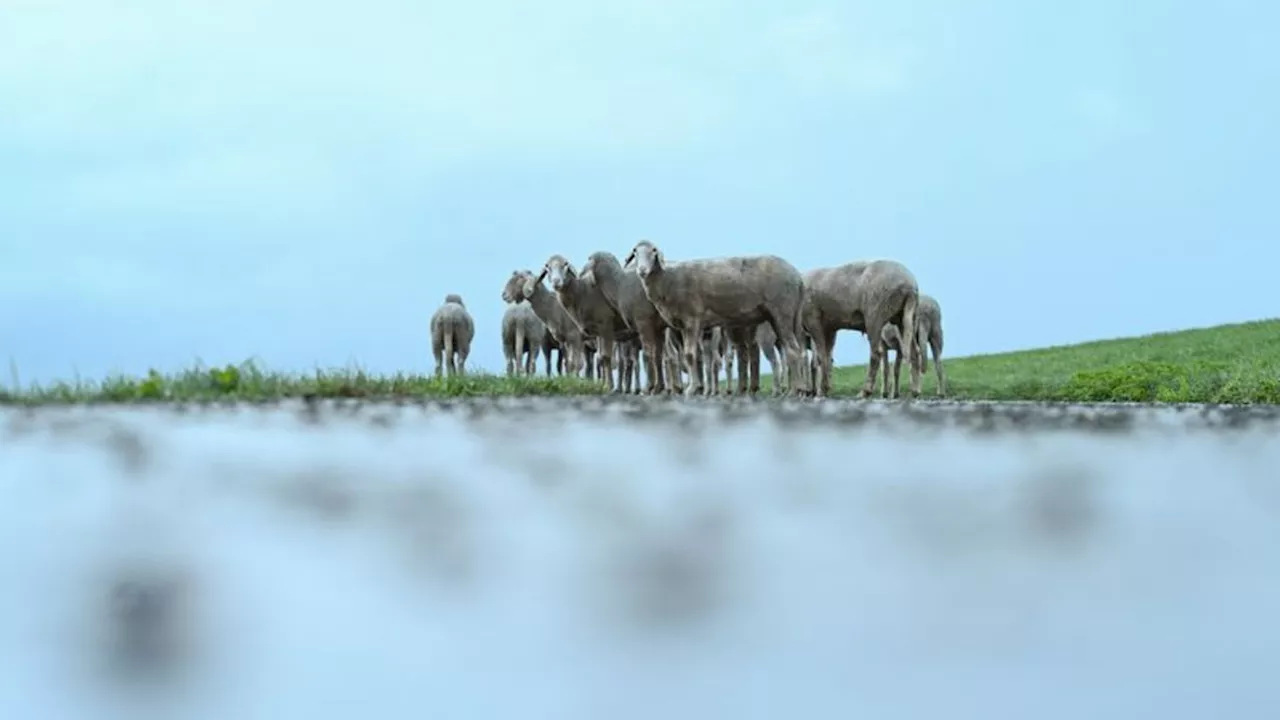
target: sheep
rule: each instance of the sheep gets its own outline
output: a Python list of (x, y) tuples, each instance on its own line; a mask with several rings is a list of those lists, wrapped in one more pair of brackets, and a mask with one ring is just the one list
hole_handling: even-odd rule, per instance
[(624, 267), (612, 253), (605, 251), (598, 251), (591, 254), (582, 269), (581, 278), (599, 288), (606, 301), (614, 308), (627, 326), (637, 333), (646, 359), (647, 392), (653, 394), (665, 392), (667, 388), (667, 370), (670, 366), (664, 348), (667, 323), (648, 298), (638, 275)]
[(880, 329), (888, 322), (895, 322), (903, 329), (904, 351), (911, 362), (911, 387), (913, 396), (918, 398), (920, 391), (920, 364), (913, 352), (916, 328), (915, 317), (919, 299), (918, 283), (911, 271), (899, 262), (887, 260), (853, 262), (838, 266), (810, 270), (805, 276), (806, 298), (804, 313), (804, 331), (811, 338), (819, 377), (816, 390), (819, 396), (830, 395), (833, 350), (838, 329), (851, 329), (867, 333), (870, 350), (867, 378), (859, 397), (868, 398), (872, 395), (883, 356)]
[(578, 274), (573, 265), (563, 255), (553, 254), (546, 262), (539, 280), (546, 277), (561, 303), (587, 336), (596, 340), (598, 370), (610, 392), (618, 392), (622, 389), (615, 385), (613, 373), (614, 346), (616, 341), (632, 339), (636, 336), (613, 306), (609, 304), (595, 280), (585, 282)]
[(474, 322), (460, 295), (452, 293), (445, 296), (443, 303), (431, 317), (430, 328), (432, 339), (432, 350), (435, 361), (435, 377), (440, 377), (446, 365), (450, 376), (465, 375), (465, 364), (474, 335)]
[[(703, 331), (707, 326), (724, 325), (730, 330), (746, 326), (753, 329), (761, 322), (769, 322), (785, 346), (796, 351), (787, 354), (789, 361), (798, 358), (805, 284), (800, 272), (786, 260), (776, 255), (688, 260), (668, 264), (658, 246), (642, 239), (632, 249), (627, 261), (633, 259), (647, 295), (669, 325), (680, 328), (684, 336), (684, 352), (687, 363), (693, 368), (698, 368), (699, 344)], [(804, 393), (804, 372), (790, 373), (789, 394)], [(702, 391), (702, 378), (695, 375), (686, 391), (687, 396)]]
[(583, 370), (585, 357), (583, 332), (554, 295), (548, 291), (530, 270), (514, 270), (504, 286), (502, 293), (503, 300), (510, 303), (523, 298), (546, 327), (549, 334), (560, 345), (561, 355), (560, 361), (564, 366), (563, 371), (573, 375)]
[[(501, 326), (501, 335), (506, 365), (507, 375), (523, 374), (528, 375), (536, 375), (538, 354), (546, 348), (546, 338), (548, 334), (545, 325), (536, 315), (528, 303), (522, 302), (509, 304), (503, 316)], [(550, 375), (550, 359), (548, 350), (548, 373)]]
[[(937, 379), (937, 397), (945, 397), (946, 389), (946, 379), (941, 356), (943, 349), (943, 335), (940, 306), (934, 297), (920, 293), (916, 316), (916, 342), (913, 346), (918, 355), (922, 373), (928, 373), (928, 351), (932, 349)], [(900, 328), (892, 323), (887, 323), (882, 330), (882, 339), (886, 347), (895, 351), (893, 392), (894, 397), (898, 396), (902, 354), (902, 340)], [(884, 367), (884, 394), (889, 395), (887, 355)]]

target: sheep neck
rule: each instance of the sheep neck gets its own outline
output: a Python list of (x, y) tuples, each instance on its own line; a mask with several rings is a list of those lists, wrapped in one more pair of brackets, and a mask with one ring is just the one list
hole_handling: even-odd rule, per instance
[(530, 305), (538, 316), (546, 323), (551, 323), (554, 316), (553, 311), (554, 307), (552, 303), (553, 299), (550, 294), (541, 283), (535, 283), (533, 292), (529, 298)]

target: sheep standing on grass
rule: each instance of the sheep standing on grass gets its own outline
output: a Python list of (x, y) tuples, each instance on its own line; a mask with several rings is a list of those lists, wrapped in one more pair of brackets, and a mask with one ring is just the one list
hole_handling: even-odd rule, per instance
[[(943, 343), (943, 335), (940, 306), (934, 297), (921, 293), (916, 314), (916, 340), (914, 347), (918, 357), (922, 373), (928, 373), (928, 351), (932, 350), (937, 379), (937, 397), (946, 397), (946, 379), (942, 361)], [(883, 327), (882, 339), (886, 347), (895, 351), (893, 371), (894, 375), (892, 397), (898, 397), (902, 356), (902, 339), (900, 327), (890, 322)], [(889, 397), (889, 372), (886, 354), (886, 361), (884, 367), (884, 395)]]
[(902, 328), (906, 353), (911, 365), (911, 389), (914, 397), (920, 396), (920, 360), (912, 351), (916, 334), (916, 314), (919, 298), (918, 284), (910, 270), (897, 261), (877, 260), (854, 262), (834, 267), (814, 269), (805, 275), (806, 297), (804, 316), (804, 331), (811, 337), (819, 377), (817, 392), (821, 396), (830, 395), (833, 351), (837, 332), (842, 329), (858, 330), (867, 334), (870, 352), (867, 376), (860, 396), (867, 399), (873, 393), (883, 356), (883, 343), (880, 332), (885, 324), (893, 321)]
[[(689, 260), (669, 264), (653, 242), (642, 240), (631, 251), (628, 261), (633, 259), (647, 295), (669, 325), (680, 329), (683, 335), (685, 362), (692, 368), (698, 368), (701, 335), (706, 327), (722, 325), (731, 330), (740, 327), (755, 328), (760, 322), (769, 322), (789, 353), (788, 362), (796, 362), (800, 355), (801, 313), (806, 291), (804, 281), (798, 270), (783, 258), (773, 255)], [(804, 380), (807, 374), (797, 367), (789, 375), (788, 393), (805, 393)], [(703, 380), (694, 374), (685, 394), (692, 395), (702, 391)]]
[(598, 251), (590, 255), (582, 270), (581, 279), (598, 287), (605, 299), (617, 312), (627, 326), (638, 335), (645, 358), (647, 380), (646, 389), (650, 394), (664, 392), (667, 387), (667, 371), (669, 367), (664, 350), (667, 324), (645, 293), (642, 282), (634, 271), (624, 268), (615, 255), (606, 251)]
[(542, 320), (552, 338), (560, 345), (561, 357), (564, 372), (575, 375), (582, 370), (585, 355), (584, 348), (584, 338), (581, 330), (553, 294), (546, 289), (531, 271), (514, 270), (502, 290), (502, 299), (508, 303), (517, 302), (520, 298), (526, 300), (537, 317)]
[[(545, 324), (537, 317), (528, 303), (522, 302), (509, 304), (502, 318), (501, 329), (502, 344), (505, 357), (507, 376), (522, 374), (531, 376), (536, 374), (538, 354), (545, 349), (547, 332)], [(550, 359), (548, 350), (547, 364), (550, 375)]]
[(446, 365), (450, 376), (465, 375), (465, 364), (474, 335), (474, 322), (460, 295), (451, 293), (446, 296), (442, 305), (431, 317), (430, 325), (436, 377), (440, 377)]
[(538, 280), (546, 277), (563, 306), (582, 329), (585, 335), (595, 340), (599, 373), (610, 391), (617, 392), (622, 389), (615, 385), (614, 372), (615, 341), (631, 339), (635, 336), (618, 312), (606, 299), (598, 285), (593, 281), (585, 281), (580, 277), (572, 264), (562, 255), (556, 254), (549, 257)]

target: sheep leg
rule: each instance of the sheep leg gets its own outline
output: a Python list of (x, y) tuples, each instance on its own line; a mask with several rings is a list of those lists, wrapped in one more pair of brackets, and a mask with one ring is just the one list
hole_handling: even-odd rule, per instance
[(685, 391), (686, 398), (702, 394), (704, 389), (700, 363), (700, 351), (703, 328), (701, 320), (694, 318), (686, 322), (683, 332), (683, 358), (690, 374), (689, 382)]
[(434, 373), (436, 378), (440, 378), (443, 370), (443, 353), (440, 347), (436, 346), (433, 349), (433, 353), (435, 365), (435, 369)]
[(911, 381), (911, 398), (920, 398), (922, 376), (920, 354), (914, 352), (917, 336), (917, 320), (916, 315), (919, 299), (919, 291), (913, 290), (907, 297), (902, 310), (901, 339), (902, 346), (899, 352), (905, 352), (910, 365)]
[(895, 356), (893, 370), (893, 387), (892, 396), (895, 400), (900, 394), (900, 377), (903, 353), (900, 347), (895, 352)]
[(612, 338), (604, 336), (597, 336), (597, 367), (600, 375), (610, 392), (617, 392), (621, 390), (620, 383), (615, 386), (614, 363), (615, 342)]
[(451, 330), (444, 333), (444, 352), (446, 363), (447, 375), (452, 376), (456, 374), (456, 370), (454, 344), (454, 338)]
[[(936, 335), (929, 338), (928, 347), (932, 350), (934, 363), (937, 379), (937, 393), (938, 397), (946, 397), (946, 378), (942, 360), (942, 340), (941, 331), (939, 330)], [(921, 353), (925, 352), (923, 344), (922, 346)]]
[(730, 345), (724, 353), (724, 395), (733, 395), (733, 358), (737, 353), (737, 346)]
[(813, 362), (818, 376), (816, 383), (816, 396), (825, 397), (830, 396), (832, 383), (831, 381), (832, 369), (831, 359), (834, 353), (835, 335), (835, 330), (823, 328), (816, 334), (811, 336), (814, 358)]
[(750, 385), (749, 389), (752, 396), (758, 395), (760, 388), (760, 350), (759, 345), (752, 336), (748, 341), (748, 358), (750, 377)]
[[(860, 395), (863, 400), (873, 396), (882, 361), (883, 346), (879, 339), (874, 337), (874, 333), (868, 333), (870, 352), (866, 381)], [(874, 327), (869, 323), (867, 327)]]
[(464, 346), (456, 352), (458, 356), (457, 363), (457, 371), (460, 376), (466, 376), (466, 362), (469, 355), (469, 346)]
[[(786, 351), (783, 359), (796, 367), (789, 367), (786, 376), (786, 395), (793, 396), (799, 394), (802, 389), (796, 381), (803, 377), (803, 370), (799, 365), (800, 338), (803, 331), (801, 323), (796, 320), (797, 314), (788, 317), (785, 322), (771, 313), (766, 319), (775, 335), (775, 343), (781, 343)], [(754, 334), (750, 339), (756, 348), (751, 357), (754, 366), (753, 387), (758, 390), (759, 349)], [(780, 379), (776, 377), (773, 382), (777, 385)]]
[(642, 354), (645, 374), (646, 374), (646, 390), (648, 394), (653, 395), (663, 390), (664, 380), (662, 370), (662, 364), (659, 360), (661, 354), (657, 352), (660, 348), (660, 342), (656, 340), (654, 332), (648, 331), (641, 335)]
[(515, 372), (518, 374), (525, 368), (525, 332), (522, 323), (517, 323), (515, 330), (515, 342), (514, 346), (515, 350), (514, 357)]

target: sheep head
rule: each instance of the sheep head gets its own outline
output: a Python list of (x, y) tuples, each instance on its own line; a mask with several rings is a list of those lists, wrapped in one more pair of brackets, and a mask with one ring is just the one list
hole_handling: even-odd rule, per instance
[(587, 279), (594, 280), (598, 268), (613, 268), (615, 272), (619, 266), (617, 258), (607, 251), (598, 251), (591, 254), (583, 267), (579, 277), (583, 279)]
[(551, 256), (545, 264), (539, 280), (547, 277), (553, 290), (560, 291), (570, 287), (578, 275), (569, 259), (557, 254)]
[(504, 302), (511, 303), (517, 303), (524, 299), (524, 285), (530, 273), (526, 271), (513, 270), (512, 274), (504, 286), (501, 296)]
[(450, 293), (445, 296), (444, 301), (445, 304), (456, 304), (461, 306), (465, 306), (462, 297), (458, 294), (454, 293)]
[(634, 264), (637, 273), (642, 279), (660, 273), (665, 266), (665, 260), (660, 249), (650, 241), (642, 240), (636, 244), (624, 264), (629, 267)]
[(542, 275), (535, 276), (531, 271), (520, 271), (520, 276), (522, 280), (521, 295), (528, 300), (532, 300), (537, 288), (541, 284)]

